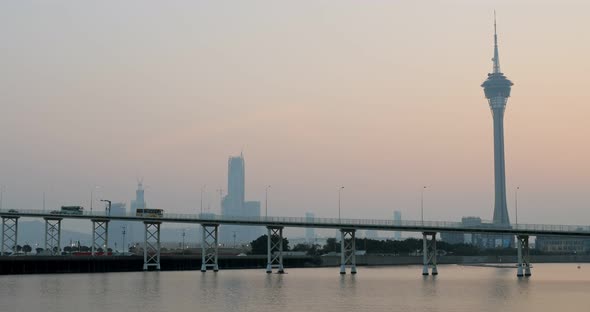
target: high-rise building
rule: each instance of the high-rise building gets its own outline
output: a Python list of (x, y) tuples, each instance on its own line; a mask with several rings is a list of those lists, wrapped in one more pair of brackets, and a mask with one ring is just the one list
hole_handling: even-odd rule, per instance
[[(401, 213), (401, 211), (395, 210), (393, 215), (394, 225), (401, 225), (402, 218)], [(394, 240), (400, 240), (402, 239), (402, 235), (401, 231), (395, 231), (394, 234)]]
[[(307, 242), (310, 243), (314, 243), (315, 241), (315, 229), (310, 227), (309, 227), (305, 229), (305, 237)], [(312, 222), (315, 217), (314, 213), (308, 212), (305, 213), (306, 221), (308, 222)]]
[[(109, 245), (113, 250), (118, 251), (127, 251), (126, 245), (129, 243), (127, 235), (125, 233), (125, 240), (124, 237), (123, 231), (127, 232), (128, 227), (130, 222), (117, 220), (112, 220), (114, 221), (109, 222)], [(110, 214), (114, 216), (123, 216), (127, 214), (126, 207), (126, 203), (112, 203), (111, 208)]]
[(494, 19), (494, 45), (493, 70), (488, 76), (485, 82), (481, 85), (484, 89), (484, 93), (488, 101), (493, 117), (494, 141), (494, 165), (495, 187), (495, 198), (493, 222), (497, 225), (508, 226), (510, 224), (507, 207), (506, 190), (505, 163), (504, 140), (504, 127), (503, 123), (506, 104), (511, 91), (512, 82), (506, 78), (500, 69), (497, 34), (495, 16)]
[[(128, 222), (127, 226), (125, 230), (126, 234), (126, 245), (130, 243), (141, 242), (143, 241), (143, 224), (135, 222)], [(131, 200), (130, 209), (130, 214), (135, 214), (137, 209), (143, 209), (147, 208), (147, 204), (145, 200), (144, 194), (144, 190), (143, 185), (141, 179), (138, 183), (136, 193), (136, 198), (133, 200)]]
[[(228, 193), (222, 200), (222, 216), (228, 216), (255, 217), (260, 217), (260, 201), (245, 201), (245, 164), (243, 155), (235, 157), (230, 157), (228, 161)], [(220, 241), (227, 245), (248, 243), (262, 235), (263, 229), (255, 227), (243, 226), (225, 225), (220, 228)]]
[(228, 192), (224, 199), (223, 211), (222, 215), (242, 215), (242, 211), (244, 207), (245, 197), (245, 164), (243, 156), (241, 155), (238, 157), (230, 157), (228, 163)]
[(148, 208), (147, 207), (147, 205), (145, 201), (144, 194), (144, 189), (142, 183), (142, 181), (138, 181), (138, 186), (136, 192), (136, 196), (135, 200), (132, 200), (131, 203), (130, 207), (132, 212), (135, 213), (136, 209)]

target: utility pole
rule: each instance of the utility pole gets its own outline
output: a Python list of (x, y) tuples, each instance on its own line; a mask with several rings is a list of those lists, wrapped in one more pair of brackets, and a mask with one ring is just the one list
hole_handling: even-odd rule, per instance
[(183, 229), (182, 236), (182, 255), (184, 255), (185, 251), (185, 238), (186, 232), (185, 234), (185, 229)]
[(125, 242), (126, 230), (126, 226), (121, 226), (122, 228), (122, 232), (123, 242), (122, 246), (123, 250), (123, 253), (127, 252), (127, 250)]

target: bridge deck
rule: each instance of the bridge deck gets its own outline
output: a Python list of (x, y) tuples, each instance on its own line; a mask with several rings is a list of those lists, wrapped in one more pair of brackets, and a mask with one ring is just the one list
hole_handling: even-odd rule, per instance
[(432, 232), (454, 232), (532, 235), (590, 236), (590, 226), (529, 224), (497, 225), (489, 222), (476, 225), (465, 225), (460, 222), (438, 221), (402, 221), (371, 219), (355, 219), (288, 217), (259, 217), (225, 216), (206, 214), (176, 214), (166, 213), (161, 217), (147, 217), (132, 215), (108, 215), (104, 212), (85, 212), (81, 214), (61, 213), (55, 213), (39, 210), (12, 210), (0, 210), (0, 217), (62, 218), (67, 219), (84, 219), (88, 220), (95, 219), (121, 220), (143, 222), (184, 223), (205, 224), (228, 224), (254, 226), (312, 227), (313, 228), (378, 230), (387, 231)]

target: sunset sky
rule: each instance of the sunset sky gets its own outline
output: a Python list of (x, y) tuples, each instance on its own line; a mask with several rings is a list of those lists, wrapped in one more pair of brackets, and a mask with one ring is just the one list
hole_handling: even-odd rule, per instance
[(219, 213), (219, 188), (227, 189), (227, 158), (243, 151), (246, 164), (246, 199), (264, 201), (265, 186), (271, 184), (269, 210), (271, 215), (302, 216), (309, 210), (319, 217), (337, 217), (338, 188), (342, 185), (342, 217), (392, 219), (393, 210), (400, 210), (404, 219), (420, 219), (420, 191), (425, 184), (425, 220), (456, 220), (471, 214), (489, 220), (493, 212), (493, 149), (492, 116), (480, 85), (492, 69), (493, 37), (493, 9), (497, 11), (501, 67), (514, 86), (506, 109), (505, 132), (509, 215), (514, 221), (514, 190), (519, 186), (519, 223), (590, 224), (590, 56), (590, 1), (381, 1), (331, 1), (95, 1), (5, 1), (0, 4), (0, 184), (4, 189), (4, 208), (41, 209), (43, 191), (50, 209), (65, 204), (89, 205), (91, 188), (100, 186), (95, 197), (128, 202), (133, 198), (137, 178), (144, 178), (148, 206), (181, 213), (198, 212), (202, 184), (212, 212)]

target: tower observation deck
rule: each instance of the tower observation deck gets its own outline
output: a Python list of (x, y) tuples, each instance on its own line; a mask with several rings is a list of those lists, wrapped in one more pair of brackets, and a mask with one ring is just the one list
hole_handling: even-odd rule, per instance
[(512, 82), (501, 72), (500, 67), (496, 26), (496, 21), (494, 15), (494, 45), (493, 70), (481, 86), (484, 88), (484, 93), (488, 101), (493, 117), (494, 139), (494, 164), (495, 186), (495, 198), (493, 222), (499, 225), (510, 225), (507, 207), (506, 190), (505, 165), (504, 138), (504, 131), (503, 122), (505, 109), (511, 90)]

